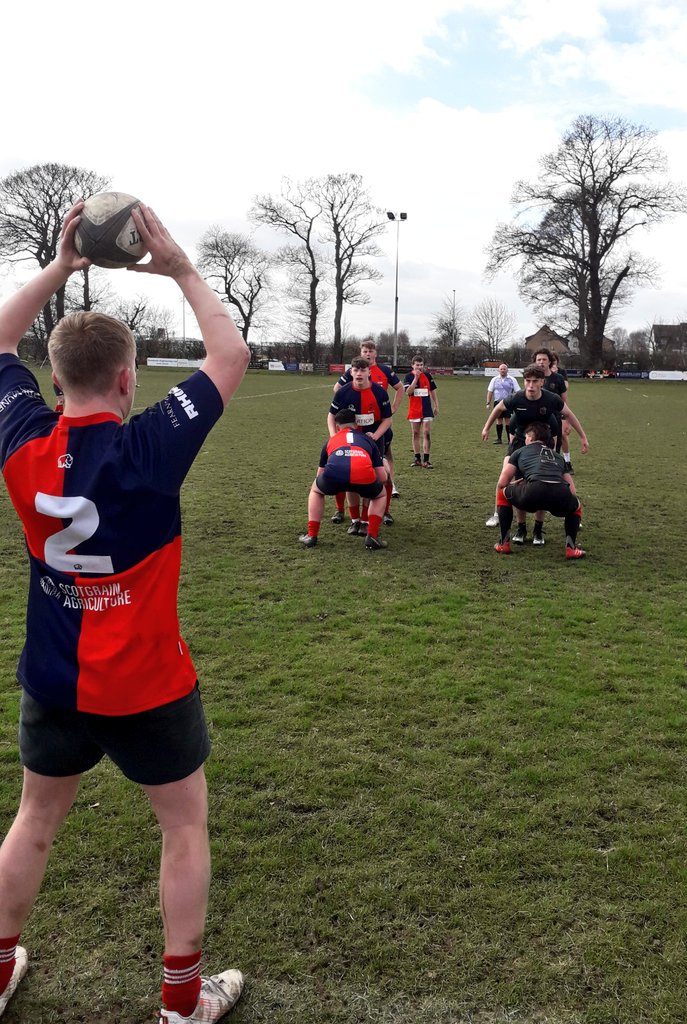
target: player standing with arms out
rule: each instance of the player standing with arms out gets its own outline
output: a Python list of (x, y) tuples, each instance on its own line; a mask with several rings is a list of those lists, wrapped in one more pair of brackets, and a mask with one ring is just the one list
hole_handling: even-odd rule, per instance
[[(335, 417), (340, 409), (349, 408), (354, 412), (357, 429), (365, 433), (376, 443), (382, 458), (385, 454), (384, 436), (391, 424), (391, 407), (386, 389), (370, 380), (370, 368), (368, 362), (361, 357), (356, 357), (351, 364), (352, 381), (338, 390), (331, 403), (327, 419), (327, 426), (331, 438), (337, 432)], [(366, 509), (365, 503), (361, 514), (356, 495), (352, 492), (349, 496), (349, 510), (352, 522), (347, 532), (352, 535), (366, 535), (367, 531)], [(387, 512), (391, 499), (392, 483), (388, 479), (385, 485)]]
[(323, 447), (320, 458), (319, 470), (310, 492), (308, 504), (308, 531), (298, 539), (306, 547), (316, 547), (324, 508), (325, 495), (342, 493), (355, 494), (369, 501), (368, 529), (365, 544), (366, 548), (375, 550), (388, 546), (378, 536), (386, 502), (385, 485), (388, 479), (388, 471), (376, 444), (372, 439), (355, 428), (355, 412), (349, 409), (341, 409), (335, 416), (336, 432)]
[[(370, 378), (373, 383), (380, 384), (388, 392), (391, 387), (395, 392), (391, 409), (392, 416), (397, 412), (403, 398), (403, 386), (392, 367), (386, 364), (377, 363), (377, 348), (374, 342), (369, 340), (361, 343), (360, 350), (360, 357), (368, 361), (370, 368)], [(391, 446), (393, 438), (393, 430), (391, 426), (387, 431), (385, 437), (385, 457), (389, 466), (392, 486), (392, 498), (399, 496), (394, 480), (394, 461)], [(351, 371), (347, 369), (334, 386), (335, 395), (339, 389), (352, 381)], [(337, 501), (337, 513), (332, 518), (332, 522), (338, 523), (343, 522), (343, 505)], [(384, 519), (386, 525), (393, 523), (393, 518), (387, 509)]]
[(411, 424), (414, 459), (412, 468), (423, 467), (429, 469), (434, 469), (430, 460), (431, 438), (431, 429), (433, 421), (439, 412), (437, 386), (431, 374), (424, 369), (424, 358), (415, 355), (411, 361), (411, 371), (404, 379), (403, 386), (409, 401), (408, 419)]
[[(487, 410), (491, 409), (492, 403), (496, 404), (519, 390), (519, 385), (516, 379), (508, 373), (508, 364), (502, 363), (498, 368), (498, 373), (492, 377), (488, 385), (486, 402)], [(497, 438), (493, 443), (498, 445), (502, 444), (503, 427), (505, 425), (508, 442), (510, 434), (508, 419), (500, 416), (496, 421)]]
[(212, 1024), (230, 1010), (241, 994), (244, 977), (236, 970), (201, 979), (200, 964), (210, 877), (206, 784), (203, 765), (211, 749), (194, 668), (178, 629), (177, 599), (181, 552), (179, 491), (199, 449), (244, 376), (250, 353), (225, 308), (149, 207), (133, 211), (138, 228), (152, 259), (131, 269), (174, 279), (198, 320), (207, 353), (201, 368), (158, 403), (124, 423), (132, 408), (136, 384), (134, 336), (122, 322), (91, 312), (72, 314), (58, 323), (48, 343), (55, 382), (65, 395), (62, 417), (46, 406), (34, 378), (17, 357), (18, 342), (55, 291), (90, 263), (75, 252), (74, 235), (83, 203), (77, 203), (64, 220), (58, 257), (0, 308), (0, 461), (10, 495), (24, 527), (30, 567), (26, 641), (17, 672), (23, 688), (19, 739), (24, 781), (19, 811), (0, 849), (0, 1014), (26, 971), (26, 951), (16, 944), (42, 882), (52, 843), (76, 796), (82, 774), (107, 755), (147, 794), (161, 829), (160, 904), (164, 928), (164, 976), (160, 1024)]

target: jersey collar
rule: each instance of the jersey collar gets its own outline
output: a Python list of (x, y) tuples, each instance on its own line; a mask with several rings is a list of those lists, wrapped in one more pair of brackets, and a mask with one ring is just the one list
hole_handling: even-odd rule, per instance
[(121, 425), (123, 421), (122, 418), (111, 412), (103, 412), (101, 413), (96, 413), (84, 416), (72, 417), (61, 414), (59, 422), (63, 423), (67, 426), (81, 426), (92, 425), (111, 421)]

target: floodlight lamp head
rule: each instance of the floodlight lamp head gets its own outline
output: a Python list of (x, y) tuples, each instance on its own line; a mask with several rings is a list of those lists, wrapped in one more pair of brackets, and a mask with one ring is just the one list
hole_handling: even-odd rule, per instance
[(400, 215), (400, 219), (403, 221), (407, 220), (407, 213), (405, 212), (401, 212)]
[(387, 211), (387, 216), (390, 221), (394, 221), (395, 219), (395, 215), (392, 211)]

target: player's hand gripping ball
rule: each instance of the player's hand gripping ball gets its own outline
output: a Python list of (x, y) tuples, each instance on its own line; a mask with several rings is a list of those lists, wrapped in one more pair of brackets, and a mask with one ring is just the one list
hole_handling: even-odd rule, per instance
[(130, 211), (139, 204), (139, 200), (129, 194), (114, 192), (102, 192), (87, 199), (81, 212), (81, 219), (75, 231), (75, 245), (79, 254), (89, 259), (97, 266), (108, 268), (122, 268), (140, 261), (148, 251), (141, 239)]

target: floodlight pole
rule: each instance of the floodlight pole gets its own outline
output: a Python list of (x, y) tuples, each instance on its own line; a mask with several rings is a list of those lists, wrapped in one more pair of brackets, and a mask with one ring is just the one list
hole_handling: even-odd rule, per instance
[(457, 290), (453, 289), (453, 298), (452, 321), (452, 341), (454, 349), (456, 345), (456, 291)]
[(398, 289), (399, 255), (399, 240), (400, 222), (407, 220), (407, 212), (402, 212), (397, 216), (393, 211), (387, 211), (387, 216), (390, 221), (395, 221), (397, 226), (396, 251), (395, 282), (394, 324), (393, 368), (395, 368), (398, 362), (398, 300), (399, 302)]

